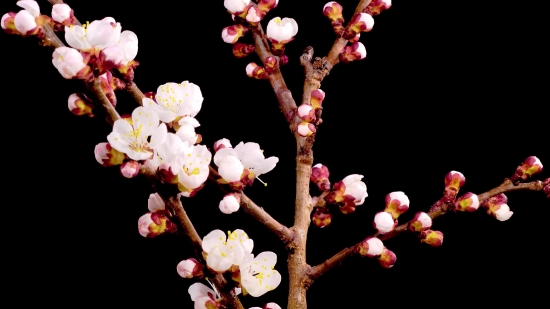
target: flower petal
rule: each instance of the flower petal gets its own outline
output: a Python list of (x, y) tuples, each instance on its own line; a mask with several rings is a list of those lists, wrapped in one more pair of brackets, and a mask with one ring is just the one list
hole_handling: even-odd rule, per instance
[(198, 298), (204, 296), (208, 296), (209, 292), (213, 295), (215, 295), (215, 291), (211, 289), (205, 285), (201, 283), (198, 282), (193, 284), (189, 287), (188, 292), (189, 293), (192, 300), (193, 301), (194, 301)]
[(209, 252), (216, 246), (221, 246), (226, 240), (226, 234), (222, 231), (218, 229), (212, 231), (202, 239), (202, 248), (205, 252)]
[(139, 130), (141, 128), (140, 136), (144, 139), (148, 136), (152, 135), (159, 125), (159, 118), (157, 114), (153, 111), (149, 109), (146, 109), (140, 106), (133, 110), (132, 116), (133, 126), (135, 130)]
[(255, 175), (258, 176), (266, 173), (272, 170), (276, 165), (279, 161), (278, 157), (273, 156), (266, 159), (253, 170)]

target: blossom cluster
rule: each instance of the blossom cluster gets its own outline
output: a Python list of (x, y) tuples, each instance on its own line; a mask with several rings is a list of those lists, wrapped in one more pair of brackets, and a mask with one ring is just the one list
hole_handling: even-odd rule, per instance
[(299, 106), (297, 110), (297, 116), (303, 121), (298, 124), (296, 130), (299, 135), (306, 137), (310, 136), (316, 132), (316, 126), (315, 122), (319, 116), (320, 108), (321, 110), (322, 103), (325, 97), (325, 92), (320, 89), (314, 89), (310, 94), (310, 98), (309, 103), (304, 103)]
[[(203, 255), (206, 261), (206, 265), (211, 272), (222, 273), (229, 271), (236, 285), (237, 291), (254, 297), (258, 297), (276, 288), (281, 283), (281, 275), (274, 267), (277, 261), (277, 255), (272, 252), (263, 252), (254, 257), (252, 253), (254, 243), (243, 230), (238, 229), (226, 234), (220, 230), (214, 230), (203, 238), (202, 243)], [(216, 292), (201, 283), (194, 283), (189, 289), (189, 293), (196, 307), (203, 308), (209, 304), (215, 308), (218, 308)], [(179, 263), (177, 268), (180, 275), (185, 278), (202, 277), (202, 270), (197, 261), (190, 258)], [(196, 277), (195, 273), (201, 275)]]
[[(269, 11), (277, 7), (279, 0), (259, 0), (257, 4), (249, 0), (224, 0), (224, 6), (231, 15), (236, 24), (231, 26), (225, 27), (222, 31), (222, 39), (227, 43), (234, 44), (233, 52), (236, 57), (242, 58), (253, 52), (255, 49), (254, 45), (238, 42), (251, 28), (256, 27)], [(265, 33), (266, 37), (271, 44), (271, 50), (274, 56), (268, 56), (264, 61), (264, 67), (253, 62), (249, 63), (246, 68), (246, 72), (249, 77), (259, 79), (265, 79), (276, 70), (278, 62), (282, 66), (288, 62), (288, 58), (284, 53), (285, 49), (285, 45), (293, 40), (298, 31), (298, 26), (295, 20), (291, 18), (285, 18), (275, 17), (269, 21)]]

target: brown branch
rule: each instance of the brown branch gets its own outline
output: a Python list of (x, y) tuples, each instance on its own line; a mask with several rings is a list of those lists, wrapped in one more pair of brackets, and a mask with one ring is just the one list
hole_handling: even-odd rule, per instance
[[(322, 263), (310, 269), (308, 274), (312, 280), (317, 279), (327, 271), (342, 263), (345, 260), (350, 257), (358, 254), (359, 247), (361, 242), (353, 246), (344, 249)], [(482, 203), (491, 197), (502, 193), (519, 190), (541, 191), (543, 188), (543, 182), (539, 181), (535, 181), (527, 183), (521, 183), (516, 186), (507, 178), (502, 184), (497, 187), (479, 195), (478, 196), (480, 204)], [(390, 232), (379, 237), (380, 240), (384, 241), (395, 237), (409, 230), (408, 227), (411, 221), (405, 223), (400, 225)], [(437, 209), (428, 213), (431, 218), (434, 219), (448, 213), (447, 209), (437, 207)], [(377, 232), (374, 236), (379, 236)]]

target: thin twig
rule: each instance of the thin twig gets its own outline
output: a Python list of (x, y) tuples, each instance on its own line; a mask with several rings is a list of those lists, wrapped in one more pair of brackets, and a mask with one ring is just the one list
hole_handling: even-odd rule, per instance
[[(308, 274), (313, 281), (329, 270), (340, 264), (345, 260), (350, 257), (358, 254), (358, 250), (361, 242), (353, 246), (344, 249), (317, 266), (313, 267), (309, 270)], [(519, 190), (541, 191), (543, 188), (543, 182), (539, 181), (535, 181), (527, 183), (521, 183), (516, 186), (507, 178), (501, 185), (479, 195), (478, 196), (480, 204), (482, 203), (491, 197), (502, 193)], [(407, 229), (411, 221), (405, 223), (400, 225), (390, 232), (379, 237), (380, 240), (384, 241), (397, 236), (409, 230)], [(427, 214), (433, 219), (434, 219), (447, 213), (449, 211), (439, 208)], [(374, 236), (378, 236), (377, 232)]]

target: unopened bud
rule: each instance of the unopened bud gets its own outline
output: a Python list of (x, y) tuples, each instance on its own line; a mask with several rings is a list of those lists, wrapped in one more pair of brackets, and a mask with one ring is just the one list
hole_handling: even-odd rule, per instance
[(511, 179), (515, 183), (519, 183), (519, 181), (525, 181), (530, 177), (543, 171), (543, 166), (540, 160), (536, 156), (531, 156), (526, 159), (517, 169)]
[(279, 0), (259, 0), (257, 5), (259, 9), (262, 13), (265, 16), (268, 12), (276, 7), (277, 7)]
[(442, 245), (443, 239), (443, 233), (439, 231), (428, 230), (426, 231), (421, 232), (419, 236), (421, 240), (421, 242), (426, 243), (433, 247), (438, 247)]
[(247, 56), (255, 51), (255, 46), (250, 44), (246, 44), (239, 42), (238, 42), (233, 45), (233, 49), (232, 50), (234, 55), (238, 58), (243, 58)]
[(213, 146), (215, 152), (223, 148), (232, 148), (232, 146), (229, 140), (225, 138), (224, 138), (215, 142)]
[(315, 109), (319, 109), (322, 105), (322, 101), (323, 101), (325, 97), (325, 93), (323, 90), (319, 89), (316, 89), (311, 92), (310, 101), (311, 106)]
[(334, 1), (329, 1), (331, 2), (327, 2), (323, 8), (323, 14), (329, 18), (333, 27), (335, 33), (339, 36), (343, 34), (344, 30), (343, 23), (344, 23), (344, 19), (342, 14), (343, 8), (340, 4)]
[(394, 220), (391, 214), (386, 212), (380, 212), (375, 215), (375, 216), (373, 224), (380, 234), (384, 234), (389, 232), (393, 230), (397, 224), (397, 220), (394, 221)]
[(359, 252), (361, 256), (373, 257), (377, 257), (381, 255), (383, 253), (384, 249), (385, 248), (383, 243), (379, 238), (373, 237), (367, 237), (364, 241), (360, 243), (359, 248)]
[(432, 225), (432, 220), (430, 216), (427, 213), (423, 212), (419, 212), (417, 213), (416, 213), (413, 219), (409, 225), (409, 230), (417, 232), (425, 231), (430, 229)]
[(385, 199), (386, 209), (385, 207), (385, 212), (390, 213), (395, 220), (402, 214), (408, 210), (409, 206), (409, 201), (408, 197), (403, 192), (399, 191), (397, 192), (393, 192), (387, 195)]
[(90, 117), (94, 117), (93, 113), (94, 106), (91, 100), (89, 100), (84, 94), (74, 93), (69, 96), (68, 101), (68, 107), (70, 111), (74, 114), (78, 116), (87, 115)]
[(239, 210), (240, 206), (240, 195), (236, 193), (230, 193), (226, 195), (225, 195), (223, 199), (220, 201), (219, 206), (220, 211), (225, 214), (230, 214)]
[(160, 235), (164, 233), (174, 233), (177, 229), (176, 225), (167, 218), (164, 214), (155, 212), (155, 213), (149, 212), (139, 218), (138, 223), (138, 231), (143, 237), (150, 238)]
[(268, 303), (261, 309), (282, 309), (278, 304), (271, 302), (272, 303)]
[(509, 219), (513, 214), (510, 208), (507, 204), (508, 203), (508, 199), (505, 194), (501, 193), (488, 199), (483, 203), (483, 207), (487, 209), (487, 214), (491, 215), (500, 221), (505, 221)]
[(246, 70), (247, 76), (257, 79), (266, 79), (268, 78), (268, 74), (266, 70), (263, 66), (260, 66), (253, 62), (252, 62), (247, 65)]
[(297, 127), (297, 131), (300, 136), (306, 137), (310, 136), (316, 132), (316, 129), (314, 125), (308, 122), (301, 122)]
[(203, 272), (204, 266), (197, 261), (197, 260), (193, 258), (190, 258), (186, 260), (182, 260), (177, 266), (177, 271), (179, 275), (183, 278), (188, 278), (186, 279), (195, 278), (201, 279), (204, 275)]
[(268, 56), (265, 61), (265, 68), (268, 73), (268, 74), (272, 74), (275, 71), (277, 63), (277, 59), (273, 56)]
[(467, 211), (472, 212), (476, 211), (479, 207), (480, 205), (479, 200), (477, 195), (471, 192), (468, 192), (459, 198), (455, 203), (455, 210), (460, 211)]
[(121, 173), (124, 177), (128, 178), (132, 178), (136, 177), (139, 173), (140, 168), (140, 164), (135, 161), (131, 160), (123, 163), (120, 168)]
[(285, 54), (281, 54), (283, 55), (279, 55), (279, 60), (280, 66), (284, 66), (284, 65), (288, 64), (289, 60), (289, 57)]
[(297, 113), (298, 117), (299, 117), (306, 122), (311, 122), (315, 121), (316, 117), (315, 116), (315, 110), (311, 105), (305, 104), (303, 104), (298, 107)]
[(544, 192), (547, 196), (547, 198), (550, 198), (550, 178), (549, 178), (544, 181), (544, 186), (543, 190)]
[(367, 54), (365, 47), (361, 42), (356, 42), (349, 46), (344, 47), (340, 55), (340, 61), (344, 63), (348, 63), (353, 61), (356, 60), (360, 60), (365, 58)]
[(148, 208), (150, 212), (162, 212), (166, 210), (165, 204), (161, 197), (158, 193), (152, 193), (154, 194), (150, 194), (148, 201)]
[(386, 10), (390, 8), (392, 4), (392, 0), (372, 0), (370, 4), (365, 8), (364, 12), (371, 15), (378, 15), (384, 10)]
[(381, 266), (385, 268), (389, 268), (393, 267), (396, 261), (396, 256), (394, 252), (386, 248), (384, 248), (382, 253), (378, 259)]
[(465, 183), (465, 178), (463, 174), (459, 172), (455, 171), (451, 171), (446, 175), (444, 180), (445, 184), (445, 188), (444, 195), (449, 201), (454, 201), (460, 189)]
[(3, 15), (1, 19), (0, 24), (1, 27), (6, 33), (11, 34), (19, 34), (19, 33), (15, 27), (14, 20), (16, 13), (14, 12), (8, 12)]
[(319, 228), (323, 228), (331, 224), (332, 219), (332, 215), (330, 209), (327, 207), (316, 207), (312, 219), (313, 224)]
[(122, 164), (125, 158), (125, 154), (111, 147), (110, 143), (104, 142), (96, 145), (94, 152), (95, 157), (98, 163), (105, 167), (113, 166)]
[(65, 26), (69, 26), (73, 24), (74, 24), (74, 13), (72, 9), (67, 4), (63, 3), (59, 4), (57, 4), (53, 5), (51, 14), (52, 18), (55, 22), (63, 24)]
[(358, 33), (371, 31), (374, 25), (374, 20), (372, 16), (366, 13), (360, 13), (355, 15), (354, 15), (348, 24), (343, 34), (343, 38), (347, 40), (353, 39)]
[(327, 167), (319, 163), (312, 167), (312, 171), (310, 176), (310, 180), (318, 186), (318, 187), (321, 191), (325, 191), (330, 190), (329, 171)]
[(222, 38), (224, 42), (231, 44), (235, 44), (239, 39), (241, 37), (248, 31), (248, 28), (246, 28), (242, 25), (241, 24), (237, 24), (232, 26), (226, 27), (222, 30)]

